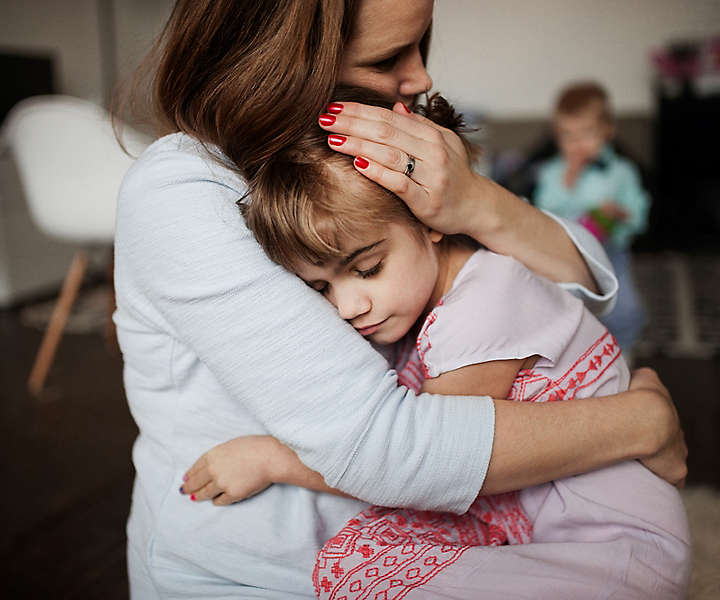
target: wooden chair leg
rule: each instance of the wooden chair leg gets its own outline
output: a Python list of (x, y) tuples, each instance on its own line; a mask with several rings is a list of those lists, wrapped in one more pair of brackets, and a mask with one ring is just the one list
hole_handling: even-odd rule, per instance
[(47, 375), (51, 366), (61, 337), (87, 268), (88, 262), (88, 255), (83, 251), (78, 251), (74, 256), (62, 286), (61, 292), (59, 296), (47, 327), (28, 380), (28, 388), (31, 394), (38, 396), (43, 389)]
[(106, 323), (104, 332), (105, 344), (108, 351), (116, 355), (120, 353), (119, 344), (118, 344), (116, 327), (112, 318), (116, 307), (116, 298), (114, 284), (114, 251), (111, 250), (107, 273), (108, 279), (107, 314), (106, 319)]

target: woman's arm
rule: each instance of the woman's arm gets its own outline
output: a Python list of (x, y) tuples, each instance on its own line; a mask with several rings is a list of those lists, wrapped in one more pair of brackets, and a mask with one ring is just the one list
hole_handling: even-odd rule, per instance
[[(364, 156), (371, 163), (358, 171), (395, 193), (404, 200), (419, 219), (443, 233), (463, 233), (471, 236), (497, 253), (513, 256), (536, 273), (558, 282), (576, 282), (594, 293), (598, 291), (594, 277), (579, 251), (560, 224), (492, 181), (471, 170), (466, 150), (458, 136), (417, 114), (410, 114), (398, 103), (393, 111), (346, 101), (332, 125), (321, 125), (325, 130), (346, 135), (347, 141), (333, 149), (346, 154)], [(409, 154), (417, 159), (411, 179), (403, 174)]]
[[(638, 459), (648, 468), (673, 485), (682, 486), (687, 473), (686, 463), (687, 449), (674, 406), (666, 389), (652, 370), (642, 369), (635, 372), (631, 381), (630, 391), (601, 398), (576, 399), (571, 402), (526, 403), (495, 400), (495, 441), (487, 475), (480, 495), (506, 492), (598, 469), (625, 460)], [(212, 499), (215, 504), (226, 505), (249, 497), (276, 482), (343, 496), (348, 495), (329, 486), (320, 474), (305, 466), (294, 452), (270, 436), (250, 436), (231, 440), (203, 454), (187, 473), (183, 493), (193, 494), (192, 500)], [(446, 391), (473, 389), (478, 375), (483, 386), (487, 384), (489, 374), (500, 388), (506, 385), (505, 378), (515, 365), (501, 364), (496, 374), (484, 369), (463, 368), (428, 381)]]
[(652, 369), (640, 369), (633, 376), (629, 391), (600, 398), (576, 399), (571, 402), (529, 403), (495, 402), (496, 411), (495, 438), (492, 456), (482, 493), (489, 494), (513, 490), (593, 470), (628, 459), (639, 459), (645, 466), (670, 483), (681, 486), (687, 474), (686, 460), (687, 450), (675, 408), (666, 389)]
[[(288, 484), (323, 492), (346, 496), (342, 491), (329, 487), (321, 475), (305, 466), (291, 449), (269, 436), (246, 436), (236, 438), (215, 447), (201, 456), (186, 473), (180, 492), (189, 495), (192, 501), (212, 500), (217, 505), (225, 505), (251, 497), (274, 483)], [(450, 395), (476, 395), (506, 397), (518, 372), (527, 361), (520, 359), (512, 359), (465, 366), (425, 381), (421, 392)]]

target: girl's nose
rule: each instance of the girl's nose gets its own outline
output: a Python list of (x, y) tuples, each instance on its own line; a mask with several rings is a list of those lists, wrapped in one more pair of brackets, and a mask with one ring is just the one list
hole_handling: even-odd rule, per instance
[(400, 95), (413, 97), (432, 88), (432, 80), (426, 69), (420, 50), (417, 48), (407, 60), (399, 88)]
[(343, 289), (341, 288), (334, 291), (330, 300), (336, 307), (341, 318), (350, 321), (368, 312), (372, 305), (369, 296), (356, 289)]

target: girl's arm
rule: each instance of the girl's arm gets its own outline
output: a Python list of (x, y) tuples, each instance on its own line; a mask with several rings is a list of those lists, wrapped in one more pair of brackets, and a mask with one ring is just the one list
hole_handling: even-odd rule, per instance
[(467, 366), (443, 373), (435, 378), (426, 379), (421, 388), (421, 392), (426, 393), (469, 396), (476, 395), (497, 398), (506, 398), (509, 394), (513, 382), (522, 368), (529, 367), (533, 360), (529, 358), (491, 361)]

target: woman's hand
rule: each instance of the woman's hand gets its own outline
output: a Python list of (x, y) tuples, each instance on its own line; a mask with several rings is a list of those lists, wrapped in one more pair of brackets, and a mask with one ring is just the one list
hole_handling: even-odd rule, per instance
[[(581, 255), (560, 224), (492, 181), (478, 174), (472, 169), (466, 148), (459, 136), (418, 114), (412, 114), (399, 102), (392, 110), (350, 102), (329, 104), (328, 110), (334, 114), (320, 115), (319, 125), (329, 132), (328, 143), (333, 150), (356, 157), (354, 164), (359, 172), (394, 193), (404, 201), (419, 220), (438, 231), (449, 234), (460, 233), (468, 235), (494, 252), (514, 257), (537, 274), (558, 282), (577, 282), (593, 292), (598, 292), (596, 283)], [(410, 155), (416, 161), (411, 175), (405, 175)]]
[(271, 436), (246, 436), (236, 438), (216, 446), (201, 456), (187, 472), (184, 478), (185, 483), (180, 489), (182, 494), (190, 494), (191, 500), (196, 501), (211, 499), (215, 505), (227, 505), (250, 497), (262, 491), (275, 482), (274, 473), (279, 470), (285, 453), (279, 451), (280, 444)]
[[(417, 114), (410, 113), (399, 101), (392, 110), (350, 102), (330, 104), (333, 114), (321, 115), (319, 122), (324, 129), (334, 133), (328, 141), (331, 148), (340, 152), (358, 157), (354, 163), (357, 170), (370, 179), (398, 195), (418, 218), (429, 226), (444, 233), (463, 233), (474, 236), (473, 224), (480, 208), (478, 201), (483, 178), (472, 170), (466, 148), (460, 138), (454, 133)], [(415, 159), (414, 169), (408, 177), (405, 173), (410, 155)]]
[(640, 460), (646, 467), (665, 480), (678, 487), (683, 487), (687, 473), (687, 467), (686, 463), (688, 452), (678, 415), (669, 393), (653, 370), (648, 368), (637, 369), (633, 374), (630, 385), (630, 390), (636, 390), (645, 392), (651, 395), (659, 409), (655, 412), (660, 419), (660, 424), (657, 428), (659, 439), (655, 451)]

